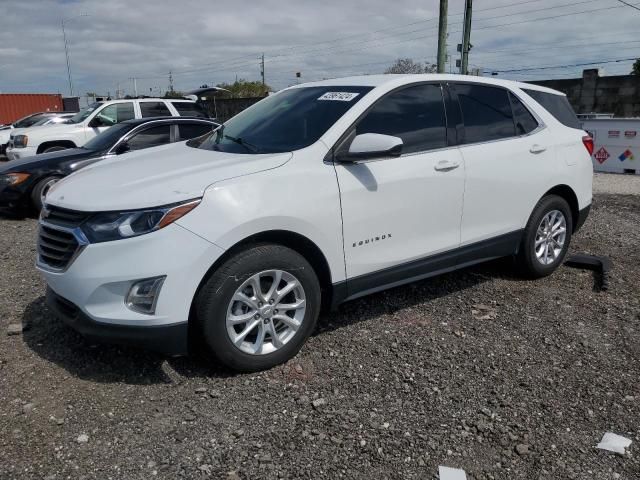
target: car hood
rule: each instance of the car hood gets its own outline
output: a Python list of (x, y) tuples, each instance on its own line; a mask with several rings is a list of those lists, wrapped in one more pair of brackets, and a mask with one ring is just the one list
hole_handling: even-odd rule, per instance
[(8, 129), (4, 129), (0, 130), (0, 145), (9, 143), (11, 133), (16, 130), (12, 128), (6, 128)]
[(281, 166), (292, 157), (292, 153), (268, 154), (234, 154), (193, 148), (180, 143), (152, 148), (137, 152), (132, 152), (96, 163), (69, 176), (52, 187), (47, 196), (47, 203), (69, 209), (84, 211), (105, 211), (146, 208), (170, 204), (200, 197), (211, 184), (227, 179), (251, 174)]
[(64, 162), (78, 160), (82, 160), (94, 157), (100, 156), (102, 152), (93, 151), (81, 148), (68, 149), (27, 157), (2, 164), (0, 164), (0, 174), (14, 172), (30, 172), (41, 167), (48, 166), (54, 166)]
[[(62, 134), (79, 129), (83, 128), (83, 123), (75, 124), (59, 123), (57, 124), (53, 124), (36, 126), (25, 129), (28, 136), (34, 138), (41, 138), (56, 137)], [(17, 135), (16, 131), (21, 129), (13, 129), (12, 135)]]

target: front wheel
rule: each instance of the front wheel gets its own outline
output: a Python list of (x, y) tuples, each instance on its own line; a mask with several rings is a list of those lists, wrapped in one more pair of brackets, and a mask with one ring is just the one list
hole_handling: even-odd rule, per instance
[(311, 265), (297, 252), (279, 245), (266, 244), (246, 248), (229, 259), (214, 272), (202, 287), (196, 299), (196, 315), (198, 324), (206, 345), (215, 358), (232, 369), (246, 372), (267, 369), (284, 362), (295, 356), (314, 329), (319, 314), (321, 297), (319, 281)]
[(46, 177), (38, 182), (34, 187), (31, 194), (31, 198), (33, 207), (36, 213), (40, 213), (45, 202), (46, 196), (52, 186), (61, 179), (58, 177)]
[(534, 209), (526, 226), (517, 259), (519, 266), (525, 275), (532, 278), (539, 278), (549, 275), (561, 265), (568, 250), (572, 234), (572, 215), (571, 210), (566, 200), (556, 195), (550, 195), (541, 199)]

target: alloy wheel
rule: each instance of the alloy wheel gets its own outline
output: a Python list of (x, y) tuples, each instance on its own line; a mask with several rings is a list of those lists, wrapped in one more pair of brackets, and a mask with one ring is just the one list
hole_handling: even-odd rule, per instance
[(565, 215), (560, 210), (553, 210), (544, 215), (537, 229), (535, 241), (535, 254), (538, 261), (544, 265), (550, 265), (554, 263), (560, 255), (565, 244), (567, 227)]
[(301, 282), (291, 273), (281, 270), (267, 270), (256, 274), (247, 279), (234, 293), (227, 309), (226, 325), (229, 338), (236, 347), (247, 354), (258, 355), (273, 353), (281, 348), (294, 337), (301, 326), (306, 313), (306, 298)]

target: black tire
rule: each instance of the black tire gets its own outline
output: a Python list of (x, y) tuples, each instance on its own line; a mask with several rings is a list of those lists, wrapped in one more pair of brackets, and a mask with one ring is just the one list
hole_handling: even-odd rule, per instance
[(54, 145), (43, 150), (42, 153), (47, 153), (59, 151), (64, 150), (69, 148), (69, 147), (58, 145)]
[[(516, 260), (519, 268), (524, 275), (529, 278), (539, 278), (547, 276), (554, 272), (563, 262), (569, 247), (572, 234), (573, 222), (571, 209), (566, 200), (559, 196), (555, 195), (549, 195), (542, 198), (538, 203), (534, 209), (525, 228), (522, 241)], [(539, 226), (545, 216), (554, 210), (558, 210), (564, 215), (566, 223), (566, 237), (562, 248), (558, 256), (554, 259), (552, 263), (545, 265), (537, 259), (535, 248), (536, 234)]]
[[(226, 261), (208, 278), (196, 297), (195, 308), (197, 328), (203, 337), (204, 343), (208, 350), (219, 362), (236, 371), (249, 372), (263, 370), (285, 362), (296, 355), (315, 327), (321, 304), (321, 289), (316, 273), (308, 262), (298, 253), (286, 247), (273, 244), (261, 244), (248, 247), (234, 255)], [(272, 269), (279, 269), (295, 276), (304, 289), (306, 310), (300, 326), (293, 337), (280, 348), (271, 353), (263, 354), (248, 354), (236, 347), (229, 337), (226, 324), (227, 313), (232, 297), (244, 282), (255, 274)]]
[(49, 189), (53, 183), (50, 182), (56, 182), (60, 180), (60, 177), (50, 176), (42, 179), (37, 182), (33, 189), (31, 193), (31, 202), (35, 212), (39, 214), (42, 209), (43, 205), (42, 199), (43, 193)]

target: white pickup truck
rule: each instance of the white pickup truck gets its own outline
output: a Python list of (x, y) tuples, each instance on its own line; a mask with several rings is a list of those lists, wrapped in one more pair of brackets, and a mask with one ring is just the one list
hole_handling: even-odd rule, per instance
[(170, 116), (192, 116), (209, 117), (202, 107), (191, 100), (148, 98), (142, 99), (132, 99), (114, 100), (94, 103), (85, 108), (69, 119), (67, 123), (32, 128), (27, 132), (12, 134), (10, 138), (6, 153), (9, 160), (15, 160), (39, 154), (70, 148), (80, 147), (100, 133), (112, 126), (123, 121), (138, 118)]

